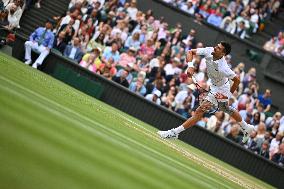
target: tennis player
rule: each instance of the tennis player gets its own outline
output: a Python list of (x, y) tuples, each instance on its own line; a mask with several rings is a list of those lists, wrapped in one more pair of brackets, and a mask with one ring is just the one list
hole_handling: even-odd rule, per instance
[[(224, 57), (231, 52), (231, 46), (229, 43), (222, 41), (218, 45), (214, 47), (210, 47), (193, 49), (187, 52), (187, 57), (188, 67), (186, 71), (187, 75), (191, 78), (194, 73), (194, 66), (192, 61), (193, 55), (197, 55), (204, 56), (207, 68), (207, 72), (208, 76), (211, 80), (212, 85), (210, 87), (210, 91), (202, 102), (196, 110), (195, 114), (178, 127), (167, 131), (157, 131), (161, 138), (178, 138), (178, 135), (183, 131), (193, 126), (203, 117), (204, 113), (209, 110), (213, 107), (218, 107), (219, 111), (223, 111), (227, 113), (231, 116), (238, 122), (243, 133), (243, 137), (242, 142), (246, 143), (249, 138), (250, 134), (254, 129), (254, 126), (247, 124), (242, 118), (237, 110), (236, 110), (228, 104), (229, 99), (237, 88), (240, 82), (239, 78), (236, 75), (229, 67)], [(229, 80), (234, 81), (231, 87)]]

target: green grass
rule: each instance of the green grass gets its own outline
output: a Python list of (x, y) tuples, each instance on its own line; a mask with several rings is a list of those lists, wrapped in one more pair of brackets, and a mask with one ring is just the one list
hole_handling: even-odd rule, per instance
[(57, 189), (85, 188), (146, 189), (215, 188), (272, 188), (271, 186), (244, 173), (180, 141), (163, 140), (156, 136), (156, 129), (132, 117), (78, 91), (26, 65), (0, 53), (0, 168), (0, 189)]

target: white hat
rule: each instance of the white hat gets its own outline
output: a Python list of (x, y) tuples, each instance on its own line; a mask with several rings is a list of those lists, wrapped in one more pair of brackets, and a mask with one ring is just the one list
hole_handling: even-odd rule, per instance
[(172, 60), (175, 62), (176, 62), (180, 63), (180, 59), (176, 57)]
[(152, 93), (158, 97), (162, 96), (161, 95), (161, 92), (158, 90), (156, 90)]
[(136, 52), (138, 50), (136, 48), (132, 46), (132, 47), (129, 48), (130, 51), (132, 51)]
[(134, 64), (135, 63), (129, 62), (128, 61), (127, 65), (132, 68), (133, 68)]
[(191, 85), (187, 85), (187, 89), (188, 88), (194, 91), (196, 88), (195, 84), (189, 84)]
[(95, 47), (94, 50), (98, 50), (100, 52), (103, 50), (99, 47)]

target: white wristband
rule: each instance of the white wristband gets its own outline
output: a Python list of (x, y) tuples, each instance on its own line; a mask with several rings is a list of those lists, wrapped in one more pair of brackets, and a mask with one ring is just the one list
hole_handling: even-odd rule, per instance
[(194, 68), (194, 64), (192, 61), (187, 63), (188, 64), (188, 68)]

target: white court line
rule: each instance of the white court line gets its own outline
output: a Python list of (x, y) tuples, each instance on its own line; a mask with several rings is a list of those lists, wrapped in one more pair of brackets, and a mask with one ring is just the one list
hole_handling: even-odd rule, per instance
[[(81, 117), (95, 125), (100, 127), (115, 135), (128, 141), (149, 151), (154, 154), (155, 154), (180, 166), (192, 172), (201, 176), (209, 181), (216, 183), (220, 186), (222, 186), (225, 188), (229, 188), (229, 186), (210, 177), (200, 172), (193, 168), (187, 166), (187, 165), (167, 156), (149, 147), (120, 133), (114, 130), (110, 129), (99, 123), (91, 119), (69, 109), (35, 92), (23, 87), (12, 81), (7, 79), (0, 76), (0, 78), (30, 93), (54, 105), (59, 107), (64, 110), (70, 113), (74, 114), (78, 117)], [(21, 98), (24, 98), (34, 104), (46, 110), (51, 113), (56, 115), (60, 117), (64, 117), (61, 113), (54, 109), (51, 109), (38, 102), (29, 100), (31, 99), (11, 89), (6, 87), (0, 86), (0, 88), (8, 91)], [(80, 122), (76, 120), (74, 115), (74, 117), (68, 117), (68, 120), (71, 120), (77, 123), (81, 127), (83, 127), (96, 135), (102, 136), (110, 140), (110, 136), (96, 130), (92, 127), (84, 125)], [(171, 169), (176, 169), (174, 170), (183, 174), (185, 173), (174, 167), (172, 167), (156, 158), (146, 155), (138, 150), (135, 151), (145, 158), (150, 159), (158, 164), (162, 164), (162, 165)], [(193, 177), (191, 178), (202, 185), (206, 185), (208, 188), (212, 188), (212, 184), (211, 186), (210, 183), (206, 183), (202, 180)], [(126, 144), (119, 141), (111, 139), (115, 145), (116, 144), (121, 143), (119, 144), (126, 148), (130, 147)], [(132, 151), (136, 149), (131, 148)]]
[[(117, 115), (120, 117), (133, 124), (143, 129), (140, 129), (136, 127), (131, 127), (128, 123), (127, 126), (135, 129), (143, 133), (156, 140), (165, 144), (169, 147), (180, 153), (184, 156), (190, 159), (223, 177), (243, 187), (248, 188), (263, 188), (260, 186), (254, 186), (247, 183), (236, 177), (236, 175), (232, 175), (229, 170), (224, 170), (224, 167), (220, 168), (219, 165), (212, 162), (208, 162), (209, 160), (204, 161), (195, 155), (184, 150), (172, 143), (167, 140), (160, 139), (150, 131), (126, 117), (122, 115)], [(17, 83), (2, 76), (0, 78), (24, 90), (57, 106), (63, 109), (68, 112), (84, 118), (86, 120), (96, 125), (98, 125), (102, 128), (118, 136), (138, 145), (144, 148), (173, 162), (192, 171), (194, 171), (198, 174), (202, 174), (203, 177), (206, 177), (216, 183), (216, 181), (206, 175), (196, 171), (195, 169), (190, 168), (186, 165), (160, 153), (132, 139), (125, 136), (120, 133), (106, 127), (83, 115), (69, 109), (56, 102), (49, 99), (29, 89), (25, 88)], [(73, 119), (76, 122), (81, 126), (89, 130), (95, 134), (99, 131), (93, 129), (92, 127), (88, 127)], [(53, 109), (51, 110), (41, 104), (37, 102), (31, 101), (31, 102), (35, 103), (39, 106), (43, 107), (44, 109), (48, 109), (51, 113), (55, 113)], [(7, 88), (11, 92), (18, 96), (21, 95)], [(63, 116), (59, 112), (55, 112), (59, 116)], [(223, 184), (218, 182), (219, 184), (225, 187), (229, 187)], [(104, 135), (109, 138), (106, 134), (100, 133), (100, 134)], [(122, 143), (124, 147), (128, 145)], [(102, 108), (102, 106), (99, 107)]]

